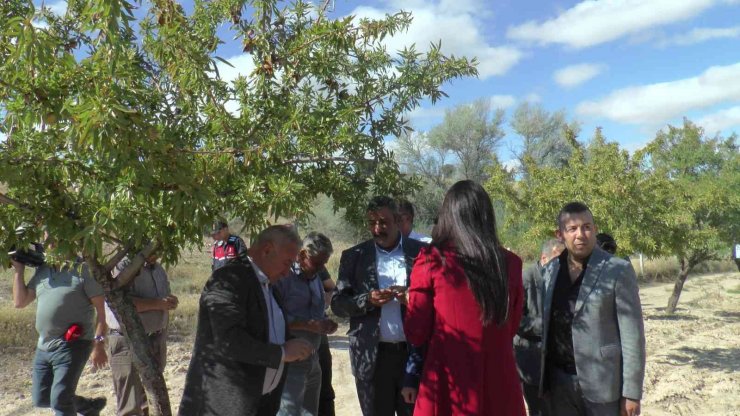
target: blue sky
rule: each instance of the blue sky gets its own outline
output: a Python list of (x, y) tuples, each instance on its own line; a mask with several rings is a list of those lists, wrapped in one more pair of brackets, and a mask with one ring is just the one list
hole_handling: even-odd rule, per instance
[[(446, 109), (481, 98), (490, 99), (493, 105), (510, 111), (522, 100), (537, 102), (550, 111), (564, 109), (570, 117), (582, 123), (581, 139), (588, 140), (597, 126), (601, 126), (606, 137), (630, 150), (635, 150), (651, 140), (657, 131), (669, 124), (678, 125), (685, 115), (706, 128), (708, 133), (720, 132), (726, 135), (740, 130), (740, 0), (612, 0), (590, 1), (496, 0), (392, 0), (376, 1), (336, 0), (330, 16), (339, 18), (349, 14), (371, 17), (403, 10), (411, 11), (415, 19), (408, 32), (387, 40), (389, 49), (399, 49), (403, 45), (414, 43), (421, 47), (441, 39), (444, 52), (478, 58), (480, 76), (476, 79), (457, 80), (443, 87), (450, 97), (433, 106), (427, 103), (410, 114), (413, 125), (420, 130), (426, 130), (441, 122)], [(236, 42), (223, 45), (219, 54), (236, 65), (237, 69), (223, 68), (223, 77), (234, 77), (238, 73), (248, 73), (251, 62)], [(511, 158), (510, 148), (518, 142), (515, 134), (508, 129), (506, 141), (498, 151), (503, 161)], [(62, 11), (65, 2), (46, 2)]]

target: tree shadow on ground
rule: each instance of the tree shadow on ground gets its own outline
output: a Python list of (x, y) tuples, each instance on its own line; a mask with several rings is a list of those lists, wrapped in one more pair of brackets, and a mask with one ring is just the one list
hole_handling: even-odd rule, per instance
[(332, 349), (345, 350), (349, 350), (349, 342), (347, 336), (343, 335), (332, 335), (328, 336), (330, 348)]
[(644, 318), (646, 320), (671, 321), (695, 321), (699, 319), (698, 317), (692, 315), (686, 314), (676, 313), (671, 315), (659, 314), (646, 315)]
[(714, 315), (718, 317), (725, 318), (729, 318), (740, 319), (740, 312), (724, 311), (716, 311)]
[(681, 347), (674, 353), (666, 355), (664, 363), (672, 365), (690, 365), (698, 369), (707, 369), (715, 371), (720, 371), (732, 373), (740, 371), (740, 348), (718, 348), (704, 349), (689, 347)]

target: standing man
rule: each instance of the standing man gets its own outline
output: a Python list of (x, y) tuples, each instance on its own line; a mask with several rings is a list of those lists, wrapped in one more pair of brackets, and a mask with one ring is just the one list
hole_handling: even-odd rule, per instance
[(399, 199), (398, 204), (400, 219), (399, 223), (401, 232), (405, 238), (410, 238), (430, 244), (432, 240), (429, 236), (413, 231), (415, 214), (414, 206), (407, 199)]
[[(14, 260), (12, 264), (15, 271), (13, 285), (13, 299), (16, 308), (24, 308), (37, 298), (36, 327), (39, 337), (33, 362), (32, 385), (32, 398), (34, 407), (51, 408), (56, 416), (77, 416), (75, 393), (79, 379), (89, 356), (95, 369), (103, 368), (108, 363), (104, 345), (106, 328), (104, 306), (104, 291), (91, 275), (87, 266), (81, 260), (59, 267), (47, 264), (40, 265), (29, 282), (25, 283), (25, 265)], [(53, 244), (46, 235), (47, 244), (53, 248)]]
[(241, 237), (231, 234), (228, 226), (225, 221), (215, 221), (211, 230), (211, 235), (214, 241), (212, 248), (212, 270), (215, 270), (231, 262), (238, 261), (244, 263), (248, 262), (247, 246)]
[(303, 339), (286, 340), (287, 326), (280, 301), (275, 295), (272, 285), (288, 274), (300, 248), (301, 240), (292, 227), (277, 225), (266, 228), (258, 235), (255, 243), (249, 250), (249, 257), (246, 263), (233, 262), (215, 270), (206, 283), (201, 296), (196, 337), (179, 410), (180, 416), (274, 416), (279, 408), (285, 374), (285, 363), (306, 359), (312, 352), (312, 346)]
[(596, 227), (592, 214), (587, 206), (579, 202), (570, 202), (562, 208), (557, 219), (558, 227), (556, 235), (567, 247), (558, 258), (547, 264), (544, 276), (545, 284), (543, 335), (543, 357), (541, 389), (552, 416), (591, 415), (639, 416), (645, 368), (645, 340), (642, 314), (636, 276), (631, 264), (596, 247)]
[[(318, 352), (320, 368), (321, 368), (321, 386), (319, 400), (319, 416), (335, 416), (335, 392), (332, 385), (332, 357), (327, 333), (321, 336), (321, 343)], [(324, 290), (326, 302), (326, 306), (329, 306), (332, 294), (336, 286), (327, 270), (324, 268), (319, 274)]]
[(288, 276), (277, 283), (276, 288), (285, 305), (285, 311), (290, 335), (304, 339), (310, 343), (315, 351), (306, 359), (292, 363), (288, 368), (286, 381), (281, 400), (279, 416), (318, 416), (322, 378), (318, 350), (321, 344), (321, 337), (336, 332), (337, 324), (326, 317), (324, 287), (320, 275), (333, 251), (331, 241), (323, 234), (312, 232), (305, 237), (296, 263)]
[(350, 318), (350, 328), (348, 332), (352, 372), (355, 377), (360, 405), (364, 416), (374, 416), (411, 415), (414, 404), (406, 403), (401, 394), (404, 382), (405, 371), (410, 352), (403, 330), (403, 318), (410, 273), (415, 259), (424, 243), (403, 237), (399, 225), (399, 213), (396, 203), (392, 198), (380, 196), (372, 199), (367, 208), (368, 228), (373, 238), (347, 250), (342, 253), (336, 290), (331, 301), (331, 308), (336, 315)]
[[(166, 363), (166, 343), (169, 311), (178, 307), (178, 299), (171, 294), (167, 275), (164, 269), (157, 261), (157, 256), (153, 255), (146, 259), (145, 263), (128, 288), (131, 299), (138, 313), (154, 352), (154, 358), (160, 371), (163, 371)], [(139, 375), (134, 366), (132, 357), (133, 353), (120, 325), (106, 302), (105, 308), (106, 322), (109, 328), (108, 351), (114, 388), (117, 400), (116, 415), (121, 416), (143, 416), (148, 414), (147, 398)], [(116, 266), (115, 277), (129, 265), (131, 260), (125, 259)]]
[(542, 348), (542, 312), (540, 306), (542, 304), (543, 284), (542, 274), (547, 263), (560, 255), (564, 248), (563, 243), (556, 239), (550, 239), (543, 244), (540, 259), (523, 273), (523, 285), (525, 297), (524, 310), (518, 331), (514, 338), (514, 347), (519, 375), (522, 383), (524, 396), (530, 416), (542, 416), (547, 414), (543, 401), (539, 396), (540, 371)]

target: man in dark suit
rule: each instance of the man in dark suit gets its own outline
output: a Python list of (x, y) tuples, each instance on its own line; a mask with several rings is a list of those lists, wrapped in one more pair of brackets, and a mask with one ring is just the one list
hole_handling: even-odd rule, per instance
[(278, 299), (271, 285), (287, 275), (300, 248), (301, 240), (290, 226), (272, 226), (260, 232), (255, 243), (249, 250), (248, 263), (234, 262), (214, 271), (204, 287), (201, 297), (196, 339), (179, 410), (180, 416), (219, 415), (273, 416), (278, 412), (285, 372), (285, 363), (306, 358), (312, 353), (311, 345), (301, 339), (286, 340), (287, 325)]
[(608, 415), (639, 416), (645, 369), (645, 336), (636, 276), (631, 264), (596, 247), (596, 228), (592, 214), (586, 205), (573, 201), (563, 207), (558, 216), (557, 236), (567, 247), (560, 256), (547, 264), (544, 275), (545, 285), (543, 316), (543, 343), (541, 388), (551, 416), (573, 416)]
[(331, 308), (336, 315), (350, 318), (349, 340), (351, 365), (356, 384), (360, 405), (364, 416), (412, 415), (413, 405), (405, 402), (401, 395), (401, 390), (404, 386), (405, 371), (411, 350), (405, 340), (403, 329), (403, 318), (410, 273), (415, 259), (424, 243), (411, 239), (403, 238), (400, 231), (398, 209), (395, 201), (388, 197), (375, 197), (370, 202), (367, 209), (368, 228), (374, 238), (342, 252), (338, 274), (337, 289), (332, 297)]
[(540, 372), (542, 341), (542, 312), (540, 306), (542, 305), (543, 285), (542, 274), (547, 263), (560, 255), (564, 248), (563, 243), (556, 239), (550, 239), (543, 244), (540, 259), (523, 272), (523, 285), (525, 297), (524, 310), (517, 333), (514, 338), (514, 346), (516, 357), (517, 367), (522, 384), (524, 396), (530, 416), (544, 416), (548, 414), (542, 400), (539, 396)]

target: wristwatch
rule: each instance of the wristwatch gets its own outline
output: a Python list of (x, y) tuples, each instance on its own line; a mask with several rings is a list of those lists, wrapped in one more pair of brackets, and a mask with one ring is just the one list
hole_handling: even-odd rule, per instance
[(105, 335), (96, 335), (94, 338), (94, 342), (101, 343), (103, 343), (105, 340)]

